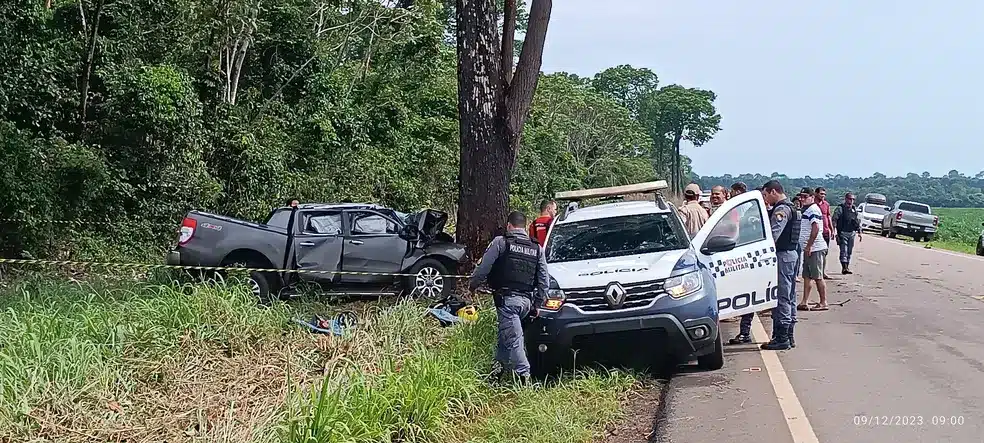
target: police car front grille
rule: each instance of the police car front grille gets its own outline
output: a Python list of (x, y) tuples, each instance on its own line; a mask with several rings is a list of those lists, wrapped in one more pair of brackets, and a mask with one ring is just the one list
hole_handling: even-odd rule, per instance
[(565, 290), (566, 299), (565, 303), (574, 305), (586, 312), (592, 312), (615, 311), (643, 307), (649, 305), (652, 301), (665, 293), (663, 286), (665, 280), (656, 280), (652, 281), (640, 282), (630, 284), (622, 283), (622, 287), (626, 291), (625, 300), (621, 307), (614, 309), (608, 303), (605, 296), (607, 286), (579, 288)]

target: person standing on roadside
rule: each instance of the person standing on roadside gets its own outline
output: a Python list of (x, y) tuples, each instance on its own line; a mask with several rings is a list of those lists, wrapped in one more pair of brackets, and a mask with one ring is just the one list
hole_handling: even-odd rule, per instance
[(546, 238), (550, 227), (557, 213), (557, 204), (554, 200), (547, 199), (540, 203), (540, 214), (530, 225), (528, 235), (541, 246), (545, 246)]
[[(797, 306), (797, 310), (811, 311), (816, 310), (827, 310), (826, 293), (826, 286), (823, 277), (823, 263), (827, 246), (822, 237), (823, 216), (815, 200), (815, 191), (810, 188), (804, 188), (801, 193), (804, 210), (802, 214), (800, 233), (800, 242), (803, 260), (802, 275), (804, 284), (803, 301)], [(809, 305), (810, 293), (814, 282), (821, 301), (814, 308)]]
[(723, 186), (719, 185), (715, 185), (712, 189), (710, 197), (710, 205), (709, 214), (713, 214), (720, 206), (724, 204), (727, 199), (727, 192)]
[[(747, 344), (753, 342), (750, 335), (752, 322), (755, 313), (749, 313), (741, 316), (739, 326), (739, 331), (738, 335), (728, 341), (730, 345)], [(747, 191), (747, 186), (741, 182), (736, 182), (731, 187), (731, 199)], [(745, 213), (742, 213), (738, 216), (743, 217)], [(747, 206), (743, 205), (744, 209), (747, 210)]]
[[(831, 245), (832, 231), (831, 210), (830, 205), (826, 198), (827, 190), (822, 187), (817, 187), (815, 190), (815, 196), (816, 202), (823, 216), (823, 232), (822, 234), (825, 244), (828, 245), (828, 249), (824, 251), (825, 255), (829, 250), (829, 246)], [(826, 272), (827, 261), (825, 256), (824, 258), (823, 264), (824, 268), (822, 270), (824, 279), (829, 280), (830, 278)]]
[(695, 183), (691, 183), (686, 186), (684, 192), (685, 204), (680, 207), (678, 211), (689, 236), (693, 238), (706, 222), (709, 216), (708, 211), (703, 208), (699, 203), (700, 191), (700, 186)]
[(797, 252), (799, 246), (800, 214), (786, 195), (780, 182), (776, 180), (771, 180), (763, 186), (764, 201), (773, 208), (769, 212), (771, 231), (775, 242), (778, 270), (777, 305), (773, 312), (773, 336), (769, 343), (761, 345), (762, 350), (790, 350), (794, 326), (796, 321), (795, 279)]
[(842, 268), (842, 274), (853, 274), (849, 267), (854, 246), (855, 236), (860, 243), (861, 241), (860, 222), (858, 218), (857, 208), (854, 206), (855, 198), (853, 194), (849, 192), (844, 196), (844, 203), (836, 207), (832, 217), (833, 235), (837, 240), (839, 251), (839, 257)]
[(529, 236), (525, 228), (526, 218), (522, 212), (514, 211), (507, 218), (505, 235), (494, 238), (484, 254), (469, 281), (469, 289), (474, 291), (487, 279), (492, 292), (498, 320), (498, 338), (495, 359), (497, 365), (493, 370), (493, 377), (498, 378), (509, 368), (525, 382), (529, 383), (531, 370), (524, 344), (523, 319), (537, 316), (537, 308), (545, 298), (549, 282), (546, 259), (542, 249)]

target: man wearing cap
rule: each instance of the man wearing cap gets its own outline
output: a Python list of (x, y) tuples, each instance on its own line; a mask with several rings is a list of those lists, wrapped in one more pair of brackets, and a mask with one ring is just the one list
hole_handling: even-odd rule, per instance
[(855, 197), (852, 193), (848, 192), (844, 198), (844, 203), (836, 207), (832, 218), (833, 228), (833, 237), (836, 238), (839, 249), (839, 257), (842, 268), (842, 274), (852, 274), (850, 267), (851, 256), (853, 251), (855, 236), (860, 243), (861, 241), (861, 232), (857, 209), (854, 205)]
[(699, 204), (700, 186), (695, 183), (691, 183), (686, 186), (684, 192), (685, 204), (679, 208), (679, 213), (684, 226), (691, 238), (694, 237), (706, 222), (709, 216), (708, 212)]

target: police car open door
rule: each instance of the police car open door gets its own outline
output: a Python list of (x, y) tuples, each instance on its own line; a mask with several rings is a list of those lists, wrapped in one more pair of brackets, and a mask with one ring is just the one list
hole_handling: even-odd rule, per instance
[(714, 277), (718, 301), (719, 319), (725, 319), (773, 308), (777, 306), (778, 281), (777, 258), (768, 215), (762, 195), (759, 191), (751, 191), (736, 196), (726, 202), (710, 216), (707, 222), (691, 241), (700, 261)]

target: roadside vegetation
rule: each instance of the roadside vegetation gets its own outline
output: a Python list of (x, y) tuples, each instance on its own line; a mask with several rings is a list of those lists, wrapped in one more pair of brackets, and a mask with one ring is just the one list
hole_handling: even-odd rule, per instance
[[(526, 441), (533, 436), (540, 442), (589, 442), (619, 415), (619, 403), (636, 381), (630, 373), (587, 371), (533, 388), (487, 384), (484, 376), (490, 369), (495, 336), (494, 316), (483, 310), (477, 323), (443, 328), (416, 303), (392, 301), (330, 305), (310, 300), (259, 307), (242, 285), (178, 286), (91, 279), (85, 283), (26, 277), (3, 285), (0, 301), (0, 441), (81, 441), (340, 442), (344, 441), (487, 442)], [(315, 314), (328, 315), (343, 308), (357, 311), (360, 323), (340, 337), (311, 334), (290, 320)]]
[(934, 213), (940, 216), (939, 229), (934, 240), (929, 243), (930, 247), (944, 249), (971, 254), (975, 254), (979, 237), (984, 227), (984, 209), (976, 208), (933, 208)]

